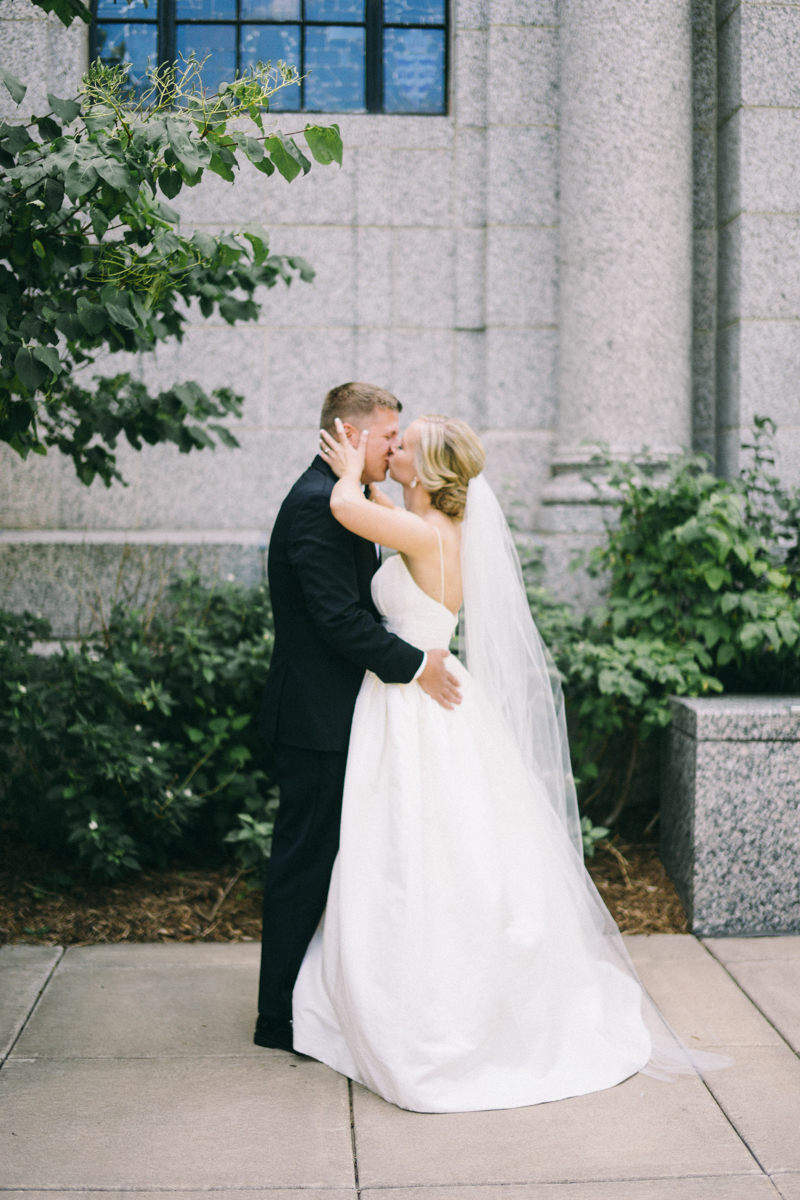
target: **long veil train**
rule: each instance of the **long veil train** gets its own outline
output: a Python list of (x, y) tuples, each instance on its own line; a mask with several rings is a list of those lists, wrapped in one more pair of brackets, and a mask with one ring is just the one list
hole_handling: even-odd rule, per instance
[(590, 916), (583, 934), (594, 955), (628, 974), (642, 990), (642, 1016), (652, 1039), (652, 1056), (641, 1072), (663, 1080), (694, 1071), (706, 1073), (732, 1064), (731, 1058), (688, 1048), (676, 1035), (643, 988), (618, 929), (585, 868), (575, 787), (571, 770), (563, 696), (559, 673), (531, 617), (517, 552), (499, 502), (482, 474), (469, 482), (461, 546), (463, 593), (463, 642), (467, 669), (502, 714), (517, 744), (530, 779), (543, 785), (551, 806), (570, 839), (574, 852), (569, 861), (576, 877), (573, 882), (584, 895), (582, 910)]

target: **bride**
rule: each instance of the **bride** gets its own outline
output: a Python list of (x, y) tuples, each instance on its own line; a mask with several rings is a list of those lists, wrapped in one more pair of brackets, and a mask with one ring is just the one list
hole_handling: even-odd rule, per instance
[(398, 551), (373, 576), (372, 596), (389, 629), (420, 649), (448, 648), (463, 604), (466, 662), (447, 662), (461, 687), (463, 703), (447, 712), (414, 684), (385, 684), (367, 671), (356, 703), (348, 755), (339, 847), (324, 916), (305, 956), (293, 993), (294, 1048), (327, 1064), (402, 1108), (426, 1113), (523, 1107), (611, 1087), (640, 1070), (666, 1079), (679, 1072), (725, 1065), (717, 1056), (691, 1054), (675, 1038), (641, 987), (617, 929), (585, 870), (558, 675), (532, 622), (513, 541), (495, 496), (483, 476), (484, 447), (464, 421), (429, 415), (411, 423), (391, 460), (390, 475), (403, 486), (405, 508), (397, 507), (374, 486), (368, 501), (360, 485), (368, 433), (353, 447), (337, 421), (338, 441), (323, 431), (321, 453), (338, 477), (329, 501), (335, 519), (355, 534)]

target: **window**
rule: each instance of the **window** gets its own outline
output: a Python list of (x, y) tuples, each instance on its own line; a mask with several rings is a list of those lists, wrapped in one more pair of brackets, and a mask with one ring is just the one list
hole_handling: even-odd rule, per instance
[(279, 91), (272, 105), (272, 111), (365, 112), (440, 114), (446, 112), (447, 26), (446, 0), (150, 0), (147, 8), (142, 0), (92, 0), (95, 18), (92, 24), (90, 54), (106, 63), (130, 63), (130, 81), (135, 90), (142, 86), (148, 65), (189, 57), (208, 58), (203, 69), (203, 86), (214, 92), (221, 82), (256, 62), (283, 59), (305, 77), (300, 84)]

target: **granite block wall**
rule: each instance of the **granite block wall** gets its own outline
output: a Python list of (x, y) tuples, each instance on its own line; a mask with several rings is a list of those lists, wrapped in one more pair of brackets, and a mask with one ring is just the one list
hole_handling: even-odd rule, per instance
[[(629, 455), (645, 444), (659, 456), (690, 446), (715, 454), (722, 472), (739, 470), (739, 443), (757, 412), (779, 422), (779, 468), (787, 479), (800, 479), (800, 282), (800, 3), (768, 0), (452, 0), (451, 91), (447, 117), (337, 115), (346, 147), (343, 170), (318, 168), (291, 185), (245, 167), (234, 189), (215, 177), (178, 198), (183, 228), (214, 231), (258, 220), (271, 230), (273, 249), (305, 255), (317, 269), (316, 282), (267, 291), (259, 323), (234, 329), (193, 315), (185, 342), (127, 362), (114, 355), (96, 369), (129, 369), (155, 389), (192, 377), (209, 389), (227, 383), (246, 396), (244, 419), (234, 425), (243, 449), (181, 456), (170, 446), (119, 455), (128, 486), (83, 488), (57, 454), (23, 464), (0, 446), (0, 526), (7, 546), (24, 546), (23, 532), (69, 548), (72, 533), (86, 530), (91, 547), (126, 535), (207, 539), (209, 544), (258, 545), (267, 536), (282, 496), (315, 451), (318, 410), (326, 389), (348, 378), (373, 379), (399, 394), (409, 419), (427, 410), (461, 414), (482, 432), (488, 451), (488, 473), (518, 527), (542, 541), (550, 584), (562, 596), (589, 605), (598, 585), (567, 569), (575, 551), (596, 544), (609, 509), (580, 477), (592, 441), (604, 441), (616, 455)], [(31, 85), (21, 113), (44, 110), (47, 91), (74, 93), (87, 56), (86, 28), (77, 22), (69, 32), (26, 0), (5, 0), (0, 7), (0, 59)], [(0, 89), (0, 116), (20, 115)], [(5, 581), (0, 547), (0, 605), (11, 601)]]
[(693, 932), (702, 936), (746, 936), (800, 932), (800, 875), (796, 869), (800, 853), (800, 697), (723, 697), (708, 699), (672, 699), (673, 721), (664, 740), (661, 783), (660, 854), (685, 906)]
[[(345, 379), (369, 379), (398, 394), (409, 419), (428, 410), (460, 414), (482, 431), (488, 450), (488, 473), (519, 527), (531, 529), (548, 471), (556, 420), (558, 165), (558, 21), (556, 0), (454, 0), (450, 114), (442, 117), (330, 115), (341, 127), (345, 147), (344, 168), (317, 168), (291, 185), (244, 168), (234, 188), (215, 177), (176, 199), (184, 231), (229, 229), (256, 220), (270, 229), (273, 250), (303, 254), (317, 270), (314, 284), (279, 285), (264, 294), (260, 323), (233, 329), (218, 320), (193, 319), (185, 341), (126, 363), (116, 354), (96, 368), (116, 371), (127, 367), (155, 389), (192, 377), (207, 389), (227, 383), (246, 396), (244, 420), (231, 424), (243, 449), (179, 455), (171, 445), (120, 455), (127, 486), (83, 488), (56, 455), (23, 464), (0, 449), (0, 606), (18, 599), (19, 571), (29, 531), (58, 549), (30, 563), (57, 563), (62, 582), (80, 556), (65, 534), (88, 530), (88, 555), (128, 534), (154, 541), (185, 534), (208, 544), (259, 545), (268, 533), (282, 497), (316, 451), (318, 412), (326, 390)], [(0, 20), (0, 35), (15, 46), (12, 68), (23, 78), (71, 93), (86, 57), (85, 29), (76, 26), (65, 36), (25, 0), (13, 0), (14, 21)], [(62, 82), (64, 54), (44, 55), (42, 38), (68, 43), (74, 70)], [(73, 617), (67, 602), (60, 608), (64, 633)]]
[(734, 474), (740, 466), (740, 444), (755, 415), (770, 415), (778, 424), (778, 467), (787, 478), (796, 480), (800, 472), (800, 408), (796, 381), (800, 338), (800, 287), (797, 282), (800, 253), (800, 6), (793, 3), (742, 2), (718, 6), (719, 106), (719, 297), (717, 437), (717, 461), (723, 473)]

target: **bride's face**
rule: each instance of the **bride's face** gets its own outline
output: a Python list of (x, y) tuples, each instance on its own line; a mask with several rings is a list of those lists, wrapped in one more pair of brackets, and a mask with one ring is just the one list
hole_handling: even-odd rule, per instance
[(416, 469), (414, 463), (415, 453), (419, 439), (419, 428), (415, 421), (407, 428), (398, 444), (392, 453), (389, 462), (389, 473), (391, 478), (400, 484), (409, 485), (416, 476)]

